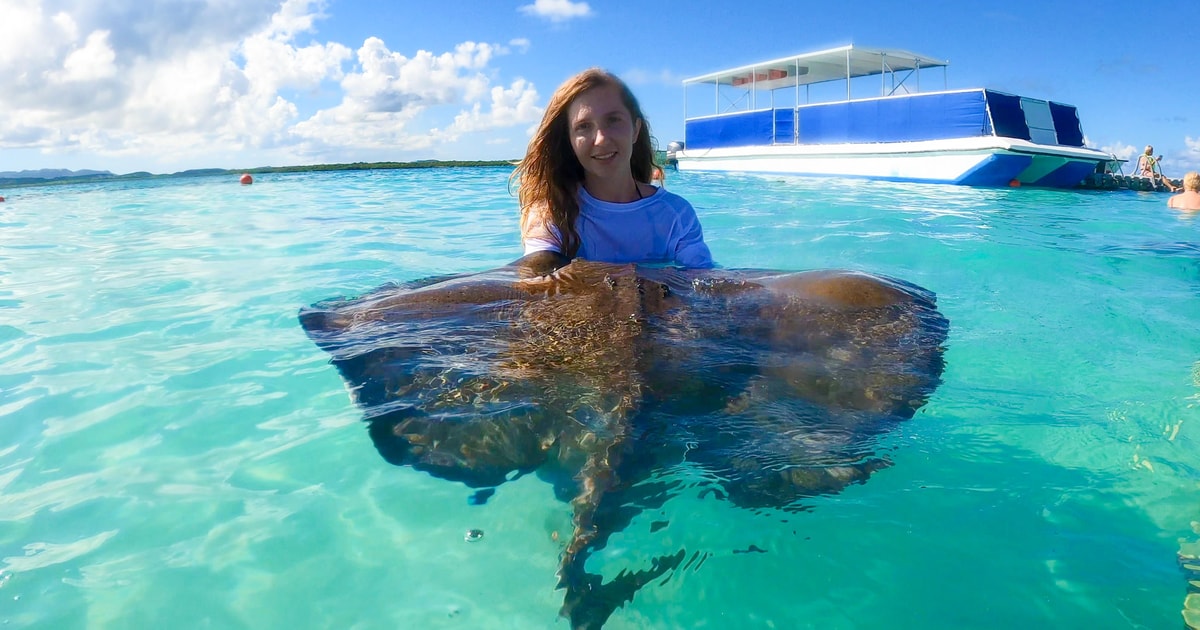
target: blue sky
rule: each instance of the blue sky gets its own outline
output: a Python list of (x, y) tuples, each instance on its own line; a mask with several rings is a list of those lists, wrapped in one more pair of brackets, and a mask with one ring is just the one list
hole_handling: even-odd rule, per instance
[(0, 171), (47, 168), (166, 172), (188, 169), (390, 160), (519, 158), (550, 94), (564, 79), (589, 66), (602, 66), (624, 77), (637, 93), (660, 145), (683, 137), (683, 78), (731, 67), (845, 44), (900, 49), (949, 60), (949, 88), (985, 87), (1077, 105), (1089, 144), (1130, 158), (1148, 143), (1165, 156), (1164, 170), (1173, 177), (1200, 166), (1200, 89), (1195, 85), (1200, 17), (1200, 1), (1173, 0), (1151, 3), (1052, 0), (886, 2), (723, 1), (403, 0), (392, 3), (339, 0), (0, 0)]

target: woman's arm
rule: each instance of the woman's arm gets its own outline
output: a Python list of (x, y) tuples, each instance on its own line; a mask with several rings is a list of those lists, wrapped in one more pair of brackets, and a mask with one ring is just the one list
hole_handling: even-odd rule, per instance
[(711, 253), (703, 239), (703, 234), (701, 225), (693, 207), (686, 200), (679, 216), (679, 220), (682, 236), (677, 243), (675, 251), (675, 261), (678, 265), (690, 268), (712, 268), (714, 264)]
[(523, 216), (521, 228), (522, 241), (525, 254), (542, 251), (562, 252), (561, 237), (558, 231), (549, 220), (549, 214), (545, 211), (544, 206), (538, 206), (529, 209)]

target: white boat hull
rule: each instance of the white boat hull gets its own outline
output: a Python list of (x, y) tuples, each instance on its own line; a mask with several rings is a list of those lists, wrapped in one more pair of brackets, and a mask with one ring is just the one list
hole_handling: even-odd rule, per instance
[(1088, 148), (1044, 145), (1023, 140), (991, 136), (931, 141), (826, 145), (787, 145), (732, 147), (678, 151), (674, 155), (680, 171), (731, 171), (867, 178), (888, 180), (994, 186), (1010, 185), (1013, 179), (1023, 185), (1058, 187), (1073, 187), (1102, 163), (1112, 159), (1108, 154)]

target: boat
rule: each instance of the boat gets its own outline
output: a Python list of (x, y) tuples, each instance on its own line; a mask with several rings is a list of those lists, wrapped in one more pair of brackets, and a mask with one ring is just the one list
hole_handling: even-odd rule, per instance
[[(982, 88), (946, 89), (947, 61), (900, 50), (856, 47), (849, 45), (714, 72), (684, 80), (685, 140), (669, 143), (667, 161), (681, 171), (731, 171), (847, 177), (984, 186), (1076, 187), (1091, 174), (1105, 171), (1115, 156), (1086, 146), (1076, 106)], [(921, 76), (941, 69), (941, 89), (921, 91)]]

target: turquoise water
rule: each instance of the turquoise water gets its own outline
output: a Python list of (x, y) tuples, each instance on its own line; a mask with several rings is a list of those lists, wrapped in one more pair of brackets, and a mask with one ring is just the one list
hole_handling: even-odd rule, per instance
[[(11, 189), (0, 207), (0, 621), (12, 628), (564, 628), (554, 573), (570, 509), (533, 475), (503, 485), (485, 505), (471, 505), (469, 488), (386, 463), (377, 455), (337, 373), (296, 324), (297, 308), (331, 296), (360, 293), (384, 282), (498, 266), (519, 256), (516, 211), (504, 168), (264, 175), (248, 188), (227, 177)], [(671, 173), (667, 184), (696, 205), (716, 259), (726, 267), (857, 269), (899, 277), (933, 290), (951, 324), (943, 383), (920, 413), (882, 439), (895, 465), (840, 494), (813, 499), (804, 513), (753, 512), (710, 497), (679, 495), (658, 512), (641, 514), (587, 565), (607, 578), (683, 548), (700, 559), (643, 588), (606, 628), (1179, 627), (1186, 582), (1175, 555), (1200, 515), (1200, 223), (1169, 211), (1161, 194), (970, 188), (836, 180)], [(486, 532), (479, 542), (463, 541), (471, 527)]]

